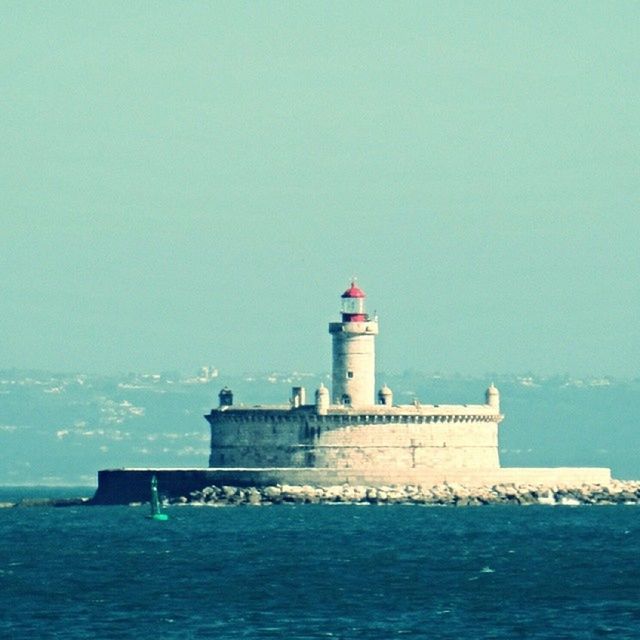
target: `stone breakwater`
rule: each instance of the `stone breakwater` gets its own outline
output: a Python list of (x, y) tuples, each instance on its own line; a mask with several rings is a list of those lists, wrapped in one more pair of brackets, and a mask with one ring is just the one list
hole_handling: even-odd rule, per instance
[[(523, 484), (498, 484), (474, 487), (453, 483), (446, 483), (426, 488), (415, 485), (374, 487), (347, 485), (326, 486), (296, 485), (278, 485), (259, 487), (209, 486), (180, 497), (171, 497), (164, 503), (171, 505), (217, 506), (295, 504), (410, 504), (440, 506), (477, 506), (499, 504), (522, 505), (593, 505), (640, 504), (640, 480), (628, 481), (614, 480), (605, 485), (585, 484), (579, 486)], [(0, 508), (23, 507), (60, 507), (89, 506), (102, 504), (91, 499), (83, 498), (53, 498), (35, 499), (25, 498), (15, 502), (0, 502)]]
[(613, 481), (607, 485), (555, 486), (498, 484), (490, 486), (469, 487), (458, 484), (447, 483), (427, 488), (413, 485), (401, 486), (373, 487), (346, 485), (321, 487), (306, 485), (281, 485), (258, 487), (210, 486), (170, 500), (168, 504), (208, 506), (294, 504), (406, 504), (456, 506), (476, 506), (498, 504), (527, 505), (595, 505), (640, 504), (640, 481)]

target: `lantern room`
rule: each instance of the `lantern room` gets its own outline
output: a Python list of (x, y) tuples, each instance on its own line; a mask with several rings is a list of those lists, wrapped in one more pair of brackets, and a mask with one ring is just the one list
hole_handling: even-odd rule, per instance
[(363, 322), (367, 321), (367, 316), (365, 312), (365, 306), (364, 302), (366, 295), (360, 288), (356, 286), (355, 281), (352, 281), (350, 288), (343, 293), (341, 297), (342, 305), (341, 303), (342, 322)]

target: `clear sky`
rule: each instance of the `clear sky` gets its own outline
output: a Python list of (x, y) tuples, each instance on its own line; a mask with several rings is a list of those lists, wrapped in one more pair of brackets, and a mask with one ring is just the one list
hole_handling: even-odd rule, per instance
[(470, 374), (530, 372), (640, 376), (640, 4), (636, 2), (93, 2), (20, 2), (0, 4), (0, 367), (106, 372), (178, 369), (188, 371), (208, 363), (227, 371), (278, 370), (321, 371), (331, 368), (327, 323), (337, 317), (340, 294), (355, 274), (380, 318), (379, 368), (390, 371), (415, 370)]

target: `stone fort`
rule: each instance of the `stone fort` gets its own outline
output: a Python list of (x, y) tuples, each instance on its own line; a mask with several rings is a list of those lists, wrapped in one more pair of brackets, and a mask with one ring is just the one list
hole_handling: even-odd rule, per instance
[(124, 502), (146, 499), (151, 476), (155, 474), (165, 493), (179, 495), (211, 485), (264, 486), (280, 484), (325, 486), (347, 484), (364, 486), (413, 485), (429, 487), (446, 482), (477, 486), (502, 483), (548, 485), (608, 484), (612, 479), (608, 468), (506, 468), (499, 465), (498, 429), (502, 419), (499, 390), (492, 384), (487, 388), (483, 404), (423, 404), (417, 400), (410, 404), (394, 404), (393, 392), (385, 385), (375, 390), (375, 343), (378, 332), (378, 320), (366, 312), (364, 291), (353, 282), (342, 295), (339, 321), (328, 324), (332, 340), (332, 371), (331, 390), (320, 383), (309, 403), (304, 387), (294, 387), (287, 403), (280, 405), (236, 405), (232, 391), (226, 387), (219, 392), (219, 405), (206, 416), (212, 434), (208, 468), (132, 469), (111, 469), (99, 471), (96, 500), (106, 502)]
[(232, 392), (225, 388), (219, 394), (220, 405), (205, 416), (211, 427), (211, 444), (210, 467), (263, 467), (326, 468), (364, 470), (397, 470), (446, 468), (499, 469), (498, 444), (498, 426), (503, 417), (500, 413), (498, 389), (492, 385), (486, 391), (484, 404), (452, 405), (422, 404), (416, 400), (411, 404), (394, 404), (392, 390), (385, 385), (375, 393), (375, 343), (378, 332), (378, 319), (365, 313), (365, 292), (353, 283), (342, 295), (341, 321), (328, 324), (332, 339), (332, 382), (330, 391), (322, 384), (315, 391), (313, 402), (308, 403), (304, 387), (294, 387), (288, 404), (272, 406), (235, 406)]

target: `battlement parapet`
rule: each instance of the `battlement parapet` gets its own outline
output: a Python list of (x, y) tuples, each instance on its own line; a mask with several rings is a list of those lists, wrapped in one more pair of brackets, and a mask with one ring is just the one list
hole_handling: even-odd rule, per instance
[(249, 422), (254, 423), (297, 422), (303, 419), (312, 422), (343, 424), (413, 424), (493, 422), (499, 424), (505, 416), (495, 412), (494, 408), (487, 405), (421, 405), (417, 408), (413, 405), (399, 406), (382, 406), (355, 410), (338, 405), (330, 405), (323, 414), (318, 414), (315, 405), (309, 405), (294, 408), (284, 405), (272, 405), (270, 406), (242, 407), (225, 407), (213, 410), (205, 418), (212, 424), (216, 422)]

